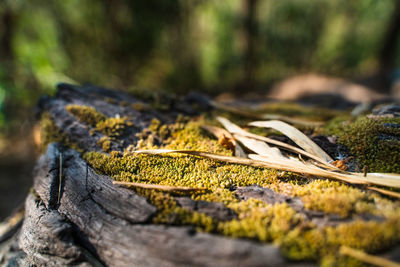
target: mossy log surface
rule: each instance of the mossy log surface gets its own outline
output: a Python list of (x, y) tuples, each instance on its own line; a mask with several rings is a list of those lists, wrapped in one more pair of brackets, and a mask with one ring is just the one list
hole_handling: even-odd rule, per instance
[[(226, 154), (232, 153), (205, 134), (205, 140), (198, 140), (198, 122), (182, 116), (199, 115), (195, 107), (209, 109), (203, 98), (193, 104), (191, 97), (181, 101), (167, 99), (166, 103), (146, 103), (123, 93), (90, 86), (79, 87), (61, 84), (55, 97), (42, 98), (38, 106), (43, 119), (43, 154), (36, 164), (32, 193), (26, 198), (24, 221), (12, 229), (12, 234), (0, 242), (1, 262), (9, 266), (208, 266), (311, 266), (319, 264), (334, 266), (343, 264), (358, 266), (363, 263), (338, 255), (339, 245), (347, 245), (372, 253), (379, 253), (387, 258), (396, 259), (400, 237), (400, 202), (356, 187), (317, 178), (307, 178), (288, 173), (223, 163), (193, 157), (175, 156), (133, 156), (129, 153), (132, 149), (161, 147), (181, 149), (208, 149), (215, 153)], [(129, 189), (113, 184), (113, 180), (207, 188), (206, 192), (189, 194), (179, 193), (175, 194), (146, 189)]]

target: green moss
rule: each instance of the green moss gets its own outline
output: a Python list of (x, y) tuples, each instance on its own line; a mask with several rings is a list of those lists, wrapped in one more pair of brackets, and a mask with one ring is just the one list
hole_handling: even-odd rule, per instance
[(195, 200), (201, 200), (211, 202), (220, 202), (226, 205), (231, 205), (229, 204), (237, 203), (238, 201), (235, 195), (231, 190), (224, 188), (219, 188), (217, 189), (216, 189), (212, 192), (207, 192), (199, 194), (195, 193), (191, 197)]
[(400, 124), (400, 118), (375, 118), (361, 117), (353, 122), (341, 122), (336, 127), (330, 126), (330, 133), (338, 136), (338, 142), (345, 145), (350, 149), (351, 153), (355, 155), (362, 170), (362, 168), (366, 165), (371, 172), (379, 172), (400, 173), (400, 143), (399, 139), (400, 133), (400, 129), (395, 127), (385, 127), (385, 124), (391, 124), (389, 123)]
[(157, 213), (153, 220), (154, 223), (174, 225), (189, 225), (196, 226), (199, 231), (211, 232), (215, 231), (217, 225), (217, 221), (211, 217), (204, 214), (193, 211), (190, 211), (178, 206), (176, 202), (172, 196), (168, 193), (160, 192), (156, 190), (140, 189), (135, 189), (137, 193), (147, 198), (151, 204), (153, 204), (157, 209)]
[(281, 245), (282, 251), (286, 257), (292, 260), (321, 260), (321, 265), (326, 266), (340, 266), (350, 264), (357, 264), (354, 266), (363, 266), (361, 263), (350, 258), (342, 256), (338, 254), (339, 248), (343, 245), (362, 250), (368, 253), (375, 253), (391, 247), (399, 241), (399, 217), (395, 219), (390, 219), (384, 222), (366, 221), (357, 221), (349, 223), (343, 223), (336, 227), (327, 227), (323, 229), (313, 229), (305, 230), (298, 227), (288, 233), (284, 238)]
[(107, 155), (95, 152), (89, 152), (84, 154), (84, 158), (97, 170), (102, 173), (112, 176), (116, 180), (123, 181), (140, 182), (174, 186), (205, 187), (212, 190), (219, 188), (228, 188), (233, 185), (240, 186), (255, 184), (265, 185), (277, 179), (277, 172), (272, 170), (251, 167), (247, 166), (217, 162), (212, 160), (189, 156), (178, 156), (170, 155), (166, 156), (150, 155), (134, 155), (126, 154), (118, 158), (114, 158)]
[(220, 145), (217, 140), (209, 135), (205, 130), (201, 129), (201, 125), (204, 121), (193, 121), (195, 122), (190, 122), (185, 125), (182, 123), (177, 123), (176, 128), (171, 131), (171, 135), (169, 139), (165, 143), (165, 149), (183, 149), (192, 150), (205, 151), (222, 155), (232, 156), (232, 151)]
[(111, 144), (112, 138), (105, 136), (103, 137), (102, 137), (98, 140), (97, 144), (101, 147), (104, 152), (109, 152), (111, 149)]
[(120, 118), (109, 118), (103, 121), (99, 121), (96, 125), (96, 130), (97, 130), (106, 135), (110, 137), (117, 137), (123, 135), (128, 127), (132, 126), (134, 125), (130, 122), (129, 122), (127, 117), (124, 117)]
[(332, 118), (333, 119), (327, 121), (323, 126), (315, 130), (317, 134), (328, 135), (340, 135), (342, 132), (344, 127), (350, 123), (351, 123), (354, 118), (349, 115), (341, 115), (343, 116), (339, 116)]
[(400, 233), (400, 228), (398, 227), (400, 222), (399, 218), (392, 218), (382, 222), (371, 221), (367, 222), (363, 221), (357, 221), (347, 224), (342, 224), (336, 227), (329, 227), (325, 229), (328, 242), (332, 245), (343, 245), (358, 249), (360, 249), (369, 253), (379, 252), (383, 249), (388, 248), (395, 244), (399, 241)]
[(82, 148), (81, 150), (78, 145), (70, 140), (59, 128), (54, 122), (50, 114), (46, 112), (44, 112), (41, 117), (41, 151), (42, 153), (46, 151), (48, 144), (55, 142), (57, 142), (66, 146), (74, 149), (80, 152), (82, 152)]
[[(326, 249), (327, 243), (325, 237), (322, 231), (317, 229), (305, 230), (300, 227), (296, 227), (296, 228), (289, 232), (283, 239), (281, 247), (283, 254), (287, 257), (292, 260), (314, 261), (318, 260), (321, 254), (321, 250)], [(329, 251), (324, 252), (330, 252)]]
[(89, 125), (98, 131), (109, 137), (116, 137), (120, 136), (124, 134), (128, 127), (133, 126), (132, 122), (129, 121), (127, 117), (117, 118), (109, 118), (96, 110), (95, 108), (87, 106), (75, 105), (68, 105), (65, 109), (80, 120), (80, 121)]
[(326, 213), (332, 213), (340, 215), (342, 217), (347, 217), (354, 213), (358, 213), (360, 214), (370, 212), (372, 211), (374, 206), (370, 203), (374, 201), (369, 193), (363, 192), (355, 188), (336, 181), (324, 180), (314, 180), (307, 184), (301, 185), (294, 185), (292, 193), (293, 196), (300, 196), (306, 208), (310, 210), (323, 211)]
[[(220, 145), (216, 139), (212, 137), (209, 133), (202, 129), (200, 125), (204, 124), (204, 120), (195, 121), (191, 121), (185, 124), (186, 118), (182, 116), (178, 116), (176, 124), (163, 124), (157, 119), (153, 119), (148, 128), (143, 131), (139, 136), (141, 139), (135, 149), (152, 149), (156, 148), (175, 149), (184, 149), (210, 152), (222, 155), (232, 155), (232, 151)], [(154, 146), (154, 140), (156, 136), (163, 144), (159, 147)]]
[(103, 121), (104, 121), (108, 118), (106, 116), (96, 110), (95, 108), (87, 106), (75, 105), (67, 105), (66, 108), (67, 111), (76, 117), (82, 122), (87, 124), (93, 127), (96, 127), (97, 123)]
[(264, 242), (269, 241), (274, 241), (279, 243), (282, 238), (289, 232), (291, 228), (301, 222), (302, 220), (301, 216), (289, 206), (285, 203), (281, 204), (270, 205), (262, 202), (261, 200), (250, 199), (246, 201), (227, 205), (239, 214), (239, 220), (234, 220), (226, 222), (220, 222), (218, 229), (222, 234), (234, 237), (251, 238)]

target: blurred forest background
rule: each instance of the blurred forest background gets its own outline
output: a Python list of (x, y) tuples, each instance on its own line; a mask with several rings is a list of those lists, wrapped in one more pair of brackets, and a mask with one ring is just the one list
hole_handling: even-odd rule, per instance
[[(372, 77), (380, 82), (369, 85), (380, 91), (388, 88), (387, 83), (393, 76), (400, 61), (400, 46), (397, 41), (400, 29), (400, 1), (390, 0), (339, 0), (335, 1), (317, 0), (231, 0), (227, 1), (209, 0), (151, 0), (141, 1), (119, 0), (72, 0), (56, 1), (34, 0), (1, 0), (0, 6), (0, 156), (9, 160), (1, 160), (3, 174), (9, 177), (17, 177), (22, 169), (26, 168), (26, 180), (32, 166), (21, 159), (32, 162), (32, 152), (22, 140), (31, 140), (32, 110), (40, 95), (53, 93), (57, 82), (65, 82), (81, 84), (88, 82), (101, 86), (131, 91), (141, 88), (148, 90), (163, 90), (180, 94), (195, 90), (213, 95), (228, 91), (239, 94), (245, 91), (266, 92), (274, 82), (295, 74), (313, 72), (337, 76), (359, 81), (366, 81)], [(0, 196), (6, 198), (13, 195), (11, 188)], [(12, 164), (10, 153), (21, 160)], [(2, 184), (4, 179), (0, 179), (0, 188), (7, 188)]]

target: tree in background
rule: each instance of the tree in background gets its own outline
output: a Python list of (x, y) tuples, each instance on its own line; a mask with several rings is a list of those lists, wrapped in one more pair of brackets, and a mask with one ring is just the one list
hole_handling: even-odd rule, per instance
[[(275, 81), (297, 73), (316, 72), (347, 77), (364, 77), (383, 70), (387, 74), (399, 64), (397, 37), (399, 4), (396, 0), (380, 1), (373, 0), (337, 1), (307, 0), (266, 1), (248, 0), (216, 1), (151, 0), (145, 1), (113, 0), (71, 0), (67, 1), (23, 0), (5, 0), (0, 3), (0, 39), (0, 103), (7, 102), (1, 113), (10, 119), (33, 105), (40, 94), (53, 92), (55, 83), (60, 81), (82, 83), (88, 82), (129, 91), (139, 87), (151, 90), (161, 89), (181, 93), (197, 90), (215, 94), (224, 91), (240, 91), (256, 90), (264, 92)], [(2, 121), (1, 126), (9, 125)]]

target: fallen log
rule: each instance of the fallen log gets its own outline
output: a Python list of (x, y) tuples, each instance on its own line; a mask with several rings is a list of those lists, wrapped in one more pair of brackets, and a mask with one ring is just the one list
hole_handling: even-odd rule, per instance
[[(34, 180), (33, 187), (25, 202), (25, 214), (20, 223), (8, 229), (6, 238), (0, 240), (1, 263), (11, 266), (160, 266), (306, 266), (315, 265), (315, 259), (307, 257), (300, 262), (294, 262), (281, 251), (287, 239), (269, 234), (265, 240), (257, 234), (250, 236), (230, 232), (226, 235), (227, 225), (240, 225), (243, 215), (226, 201), (203, 200), (201, 195), (194, 196), (186, 193), (170, 193), (159, 192), (155, 189), (142, 189), (169, 195), (165, 200), (173, 200), (178, 210), (190, 216), (199, 216), (211, 221), (214, 227), (209, 230), (204, 224), (177, 220), (178, 212), (169, 214), (160, 221), (160, 207), (148, 191), (134, 190), (113, 183), (120, 173), (103, 173), (85, 156), (85, 152), (93, 152), (110, 157), (121, 158), (133, 146), (139, 146), (144, 134), (156, 119), (161, 125), (174, 124), (179, 114), (188, 115), (196, 114), (189, 102), (177, 101), (168, 102), (168, 112), (161, 111), (127, 94), (91, 86), (81, 87), (61, 84), (55, 97), (44, 97), (39, 103), (39, 113), (50, 119), (56, 131), (50, 139), (47, 135), (47, 148), (38, 160), (33, 174)], [(284, 220), (277, 226), (287, 228), (283, 235), (290, 235), (291, 227), (299, 229), (334, 227), (359, 221), (372, 222), (384, 222), (382, 215), (358, 214), (342, 217), (306, 208), (300, 197), (282, 193), (257, 185), (247, 185), (243, 186), (227, 185), (221, 188), (226, 193), (231, 192), (235, 203), (256, 202), (262, 212), (277, 205), (294, 212), (290, 226), (281, 226), (288, 222)], [(100, 119), (102, 124), (91, 124), (90, 119), (81, 117), (72, 109), (76, 106), (92, 107), (106, 118), (113, 118), (120, 123), (116, 131), (110, 131), (107, 119)], [(166, 140), (161, 136), (151, 136), (152, 142), (161, 144)], [(103, 145), (106, 138), (107, 146)]]

